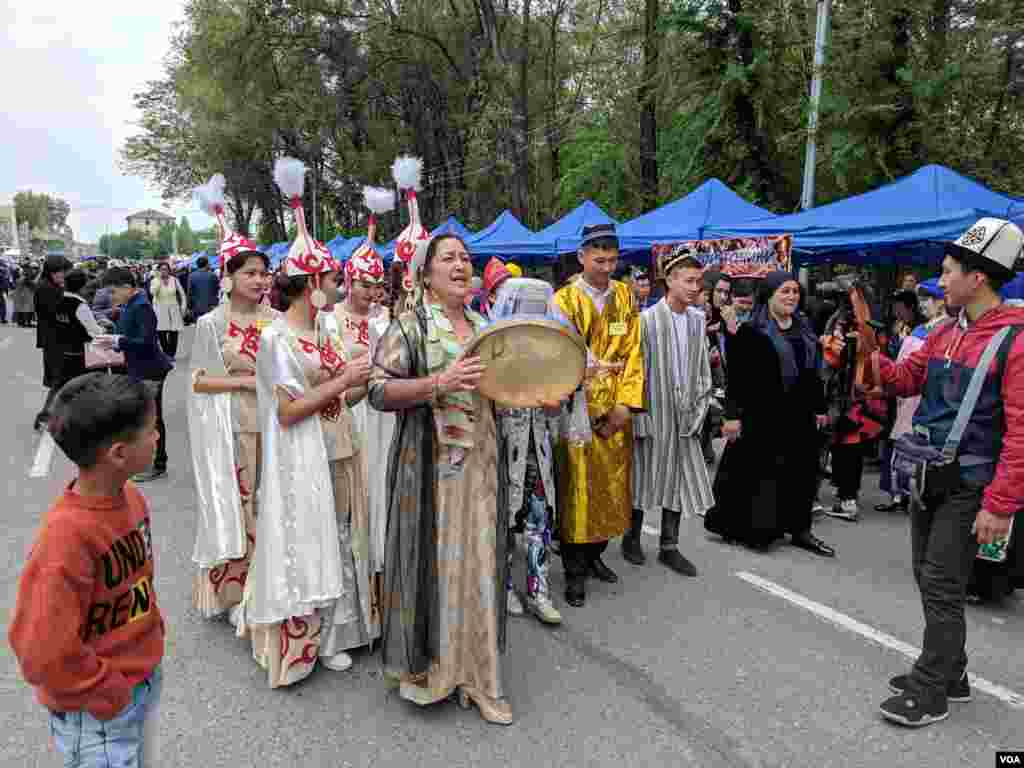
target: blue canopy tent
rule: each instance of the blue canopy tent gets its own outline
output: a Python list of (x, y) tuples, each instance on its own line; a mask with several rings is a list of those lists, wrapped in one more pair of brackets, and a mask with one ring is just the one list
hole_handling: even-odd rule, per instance
[(453, 234), (458, 236), (464, 240), (468, 240), (475, 234), (464, 226), (458, 219), (453, 216), (449, 216), (442, 224), (431, 230), (431, 235), (443, 234)]
[[(618, 223), (604, 212), (599, 206), (588, 200), (549, 226), (535, 233), (526, 234), (511, 231), (509, 236), (493, 234), (478, 248), (475, 240), (470, 244), (474, 255), (493, 255), (516, 260), (524, 264), (555, 261), (560, 253), (569, 253), (577, 250), (584, 226), (605, 223)], [(478, 238), (488, 229), (478, 234)], [(525, 229), (517, 220), (519, 226)]]
[(652, 245), (679, 241), (703, 239), (707, 230), (713, 227), (726, 227), (755, 220), (763, 221), (776, 215), (745, 200), (720, 180), (714, 178), (705, 182), (689, 194), (620, 225), (618, 230), (621, 252), (649, 251)]
[(471, 236), (467, 242), (470, 252), (476, 260), (485, 260), (495, 256), (500, 257), (506, 257), (512, 255), (512, 251), (529, 243), (534, 233), (526, 227), (512, 214), (510, 210), (506, 209), (487, 227)]
[(798, 213), (735, 224), (708, 227), (705, 237), (748, 237), (793, 234), (795, 260), (804, 265), (832, 261), (852, 263), (928, 263), (941, 259), (941, 243), (952, 241), (979, 218), (985, 216), (1006, 217), (1018, 199), (992, 191), (975, 181), (942, 166), (928, 165), (909, 175), (866, 193)]

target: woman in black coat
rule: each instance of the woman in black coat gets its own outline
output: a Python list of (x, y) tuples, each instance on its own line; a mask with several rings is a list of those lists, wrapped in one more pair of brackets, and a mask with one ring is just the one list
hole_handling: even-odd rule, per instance
[(69, 261), (62, 256), (48, 256), (45, 261), (40, 278), (35, 290), (34, 303), (37, 325), (37, 347), (43, 351), (43, 386), (49, 390), (43, 408), (35, 418), (34, 429), (39, 430), (49, 417), (49, 408), (61, 384), (62, 378), (61, 368), (63, 364), (64, 351), (58, 330), (57, 317), (64, 294), (64, 282), (65, 274), (72, 266)]
[(728, 339), (727, 355), (731, 372), (728, 378), (724, 434), (729, 438), (714, 485), (716, 504), (705, 516), (705, 528), (727, 540), (765, 548), (788, 533), (794, 545), (828, 558), (836, 552), (811, 533), (812, 509), (816, 488), (820, 442), (819, 428), (824, 424), (825, 402), (820, 373), (821, 356), (818, 341), (807, 319), (798, 310), (800, 287), (792, 273), (775, 272), (763, 279), (754, 317)]

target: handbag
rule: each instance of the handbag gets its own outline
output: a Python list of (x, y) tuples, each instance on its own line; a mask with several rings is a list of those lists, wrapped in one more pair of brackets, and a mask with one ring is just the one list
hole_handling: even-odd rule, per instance
[[(908, 496), (917, 503), (938, 503), (960, 486), (960, 470), (959, 445), (972, 416), (993, 359), (1004, 349), (1004, 342), (1008, 341), (1006, 352), (1021, 327), (1008, 326), (1001, 329), (989, 341), (972, 376), (946, 441), (941, 449), (932, 446), (926, 436), (915, 432), (901, 437), (894, 442), (891, 461), (893, 492)], [(1001, 353), (996, 380), (1001, 381), (1007, 355)]]
[(84, 351), (85, 361), (85, 368), (92, 369), (116, 367), (121, 367), (125, 365), (124, 353), (108, 349), (102, 348), (91, 342), (85, 345)]

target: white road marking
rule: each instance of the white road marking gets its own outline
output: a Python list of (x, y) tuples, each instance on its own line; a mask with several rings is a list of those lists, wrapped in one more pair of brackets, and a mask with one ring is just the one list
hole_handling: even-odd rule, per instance
[(642, 530), (643, 533), (651, 536), (660, 537), (660, 528), (656, 528), (648, 525), (643, 525)]
[(42, 478), (49, 475), (56, 444), (48, 431), (44, 431), (41, 437), (37, 450), (34, 462), (29, 472), (29, 478)]
[[(735, 573), (741, 579), (754, 586), (800, 607), (841, 628), (857, 634), (877, 644), (898, 652), (913, 661), (917, 659), (920, 653), (919, 649), (896, 638), (861, 622), (849, 616), (749, 572), (741, 571)], [(1015, 709), (1024, 708), (1024, 696), (972, 673), (970, 680), (972, 688), (985, 693), (1005, 703)]]

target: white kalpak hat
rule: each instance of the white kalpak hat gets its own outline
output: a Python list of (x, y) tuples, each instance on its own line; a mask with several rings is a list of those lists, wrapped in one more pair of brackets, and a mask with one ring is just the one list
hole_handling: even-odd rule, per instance
[(396, 239), (395, 248), (395, 256), (407, 267), (403, 278), (403, 287), (410, 297), (418, 279), (418, 273), (422, 269), (431, 235), (420, 221), (416, 192), (420, 187), (422, 162), (419, 158), (400, 156), (392, 164), (392, 175), (400, 191), (405, 193), (411, 222)]
[(298, 232), (297, 236), (290, 249), (285, 264), (285, 273), (288, 277), (301, 276), (311, 276), (314, 281), (314, 290), (310, 300), (313, 305), (318, 310), (327, 304), (327, 297), (320, 287), (319, 281), (322, 274), (340, 271), (340, 266), (323, 243), (315, 240), (310, 234), (306, 225), (302, 200), (304, 189), (305, 165), (295, 158), (281, 157), (275, 163), (273, 176), (276, 183), (292, 208)]
[(1017, 260), (1021, 257), (1024, 246), (1024, 234), (1017, 225), (1002, 219), (987, 217), (979, 220), (960, 236), (953, 244), (962, 254), (982, 257), (1001, 267), (1012, 275)]
[(257, 244), (232, 231), (227, 223), (224, 211), (225, 200), (224, 193), (226, 182), (223, 174), (217, 173), (207, 183), (195, 189), (194, 193), (203, 212), (217, 220), (221, 237), (221, 244), (219, 250), (222, 293), (229, 294), (232, 288), (231, 279), (226, 273), (226, 263), (236, 254), (245, 251), (258, 251)]

